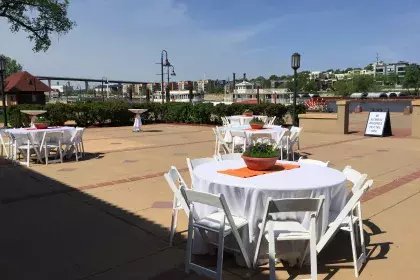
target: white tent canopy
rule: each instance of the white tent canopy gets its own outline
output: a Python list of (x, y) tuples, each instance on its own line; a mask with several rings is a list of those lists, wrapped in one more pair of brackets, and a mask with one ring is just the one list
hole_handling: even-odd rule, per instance
[(365, 93), (352, 93), (350, 96), (350, 98), (364, 98), (368, 95)]
[(389, 96), (386, 93), (382, 92), (371, 92), (367, 94), (367, 98), (386, 98)]
[(391, 97), (396, 97), (405, 96), (406, 94), (402, 92), (388, 92), (386, 93), (389, 99), (390, 96)]

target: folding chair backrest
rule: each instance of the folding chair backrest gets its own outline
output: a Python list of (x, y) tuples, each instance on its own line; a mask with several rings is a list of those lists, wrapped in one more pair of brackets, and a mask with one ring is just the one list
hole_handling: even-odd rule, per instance
[(222, 205), (221, 198), (222, 194), (217, 195), (199, 191), (191, 190), (184, 188), (181, 187), (181, 191), (183, 194), (189, 206), (192, 203), (198, 203), (214, 207), (220, 209), (224, 209), (224, 206)]
[(29, 144), (33, 145), (31, 138), (29, 137), (29, 133), (27, 132), (25, 133), (11, 133), (11, 136), (15, 142), (17, 146), (24, 144), (26, 145), (29, 141)]
[(242, 159), (242, 153), (230, 153), (232, 154), (228, 154), (220, 155), (220, 159), (223, 160), (235, 160)]
[(346, 176), (347, 180), (353, 183), (352, 191), (353, 195), (357, 190), (361, 188), (367, 177), (367, 174), (362, 174), (350, 166), (346, 166), (343, 171), (344, 175)]
[(368, 180), (363, 186), (363, 187), (356, 191), (352, 197), (348, 200), (346, 204), (342, 210), (336, 218), (330, 225), (327, 231), (321, 238), (317, 245), (317, 252), (319, 253), (328, 243), (334, 236), (339, 229), (341, 224), (348, 215), (350, 214), (354, 207), (360, 200), (364, 193), (366, 193), (373, 184), (373, 180)]
[(298, 161), (299, 164), (308, 164), (317, 165), (321, 166), (328, 167), (329, 163), (329, 161), (325, 162), (319, 160), (309, 159), (303, 159), (301, 156)]
[(191, 185), (193, 181), (193, 170), (198, 166), (207, 162), (210, 162), (216, 160), (213, 158), (199, 158), (191, 160), (191, 159), (188, 158), (186, 159), (191, 179)]
[(277, 199), (273, 199), (269, 198), (268, 203), (267, 213), (270, 214), (284, 212), (310, 212), (317, 215), (323, 203), (324, 197), (323, 195), (318, 198), (295, 198)]
[[(216, 145), (220, 145), (223, 149), (225, 153), (230, 153), (230, 150), (223, 138), (223, 137), (220, 132), (219, 127), (215, 127), (217, 128), (213, 128), (213, 131), (216, 137)], [(217, 151), (218, 153), (220, 152), (218, 151)]]
[(42, 147), (49, 142), (58, 143), (58, 140), (62, 140), (63, 135), (63, 131), (45, 131), (43, 135), (41, 143), (41, 147)]
[(181, 206), (186, 213), (189, 214), (189, 209), (188, 205), (185, 200), (180, 191), (180, 188), (183, 187), (187, 188), (187, 186), (185, 182), (176, 168), (177, 167), (171, 166), (169, 172), (164, 174), (164, 177), (169, 185), (171, 189), (174, 194), (174, 207), (177, 206), (177, 207)]
[(239, 118), (231, 118), (227, 119), (229, 120), (231, 125), (234, 126), (240, 126), (241, 124), (241, 122)]
[[(290, 138), (291, 134), (292, 133), (288, 130), (286, 129), (282, 131), (278, 138), (278, 140), (275, 146), (275, 148), (282, 146), (284, 139)], [(288, 139), (287, 141), (289, 141)]]
[(276, 116), (275, 116), (273, 117), (272, 117), (268, 124), (271, 126), (273, 126), (276, 119)]
[(246, 138), (246, 133), (243, 131), (235, 130), (231, 130), (230, 132), (232, 137), (237, 137)]

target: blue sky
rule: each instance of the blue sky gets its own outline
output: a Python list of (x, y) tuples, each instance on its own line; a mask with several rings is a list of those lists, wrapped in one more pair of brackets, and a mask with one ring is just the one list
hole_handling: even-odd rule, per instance
[(290, 74), (290, 55), (298, 51), (302, 56), (302, 70), (318, 71), (333, 68), (362, 67), (375, 60), (377, 51), (382, 61), (406, 60), (412, 62), (420, 62), (420, 3), (416, 0), (354, 0), (350, 1), (324, 0), (305, 0), (291, 1), (267, 0), (72, 0), (69, 12), (71, 18), (77, 22), (77, 26), (68, 34), (59, 38), (54, 37), (52, 47), (45, 53), (34, 53), (25, 33), (11, 34), (5, 20), (0, 20), (0, 38), (7, 38), (6, 43), (0, 43), (0, 52), (16, 59), (24, 65), (24, 69), (36, 75), (47, 75), (121, 79), (144, 81), (158, 81), (159, 66), (154, 63), (160, 60), (161, 49), (168, 50), (170, 62), (174, 65), (178, 80), (209, 78), (227, 79), (235, 71), (239, 77), (245, 71), (249, 77)]

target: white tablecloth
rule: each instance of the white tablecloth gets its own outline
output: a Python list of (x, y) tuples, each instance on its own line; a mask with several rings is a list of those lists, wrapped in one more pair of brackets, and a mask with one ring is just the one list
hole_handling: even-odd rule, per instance
[(288, 129), (280, 126), (274, 126), (272, 127), (259, 130), (250, 130), (250, 126), (248, 125), (249, 126), (231, 127), (226, 127), (224, 128), (226, 132), (225, 135), (224, 140), (229, 143), (232, 142), (232, 137), (230, 131), (244, 131), (246, 135), (246, 140), (247, 144), (251, 144), (251, 138), (253, 134), (271, 134), (271, 138), (276, 142), (277, 142), (280, 135), (283, 131)]
[[(340, 212), (345, 205), (346, 179), (342, 172), (331, 168), (308, 164), (296, 169), (277, 172), (249, 178), (241, 178), (223, 174), (216, 171), (244, 167), (245, 163), (241, 160), (228, 160), (211, 162), (200, 165), (194, 169), (194, 186), (195, 190), (217, 194), (223, 193), (233, 215), (246, 218), (249, 223), (249, 228), (242, 236), (250, 258), (254, 255), (255, 247), (259, 232), (258, 225), (262, 218), (268, 196), (275, 199), (282, 198), (297, 198), (326, 196), (318, 221), (318, 239), (325, 233), (329, 219), (329, 210)], [(294, 257), (303, 250), (303, 243), (289, 243), (287, 247), (283, 243), (278, 252), (283, 259), (288, 259), (287, 255)], [(293, 213), (278, 215), (277, 219), (298, 219), (305, 228), (309, 228), (309, 215), (302, 213)], [(211, 207), (199, 204), (195, 206), (198, 216), (204, 216), (216, 211)], [(199, 237), (194, 243), (194, 253), (206, 253), (206, 248)], [(263, 254), (267, 253), (267, 245), (263, 241), (260, 253)]]
[(58, 127), (60, 128), (39, 129), (28, 129), (22, 128), (14, 129), (10, 129), (4, 130), (8, 133), (15, 134), (27, 134), (29, 135), (32, 142), (39, 145), (41, 144), (43, 136), (46, 131), (50, 132), (57, 131), (63, 131), (63, 137), (62, 141), (63, 143), (68, 142), (70, 142), (72, 136), (75, 132), (77, 130), (73, 127)]
[(231, 124), (236, 126), (245, 125), (249, 125), (249, 122), (254, 118), (258, 118), (264, 121), (267, 119), (267, 116), (261, 116), (257, 115), (249, 116), (237, 115), (233, 115), (235, 116), (231, 116), (227, 117)]

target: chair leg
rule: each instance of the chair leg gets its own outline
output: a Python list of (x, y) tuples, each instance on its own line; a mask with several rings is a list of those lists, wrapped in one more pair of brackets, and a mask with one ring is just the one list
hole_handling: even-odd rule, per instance
[(219, 232), (218, 253), (217, 264), (216, 279), (218, 280), (222, 280), (223, 264), (224, 243), (224, 238), (225, 220), (226, 220), (224, 216), (223, 217), (223, 221), (222, 219), (220, 227)]
[(84, 148), (83, 140), (80, 141), (81, 146), (81, 150), (82, 152), (81, 156), (83, 159), (85, 151)]
[(61, 142), (59, 142), (59, 146), (58, 150), (59, 148), (60, 162), (63, 163), (63, 152), (61, 146)]
[(366, 248), (364, 238), (363, 224), (362, 215), (361, 207), (360, 202), (359, 202), (357, 206), (358, 215), (359, 221), (358, 220), (359, 224), (360, 242), (360, 245), (362, 250), (364, 261), (365, 263), (366, 259)]
[(270, 280), (276, 280), (275, 270), (276, 271), (275, 267), (276, 263), (275, 260), (275, 245), (274, 232), (272, 223), (270, 223), (269, 226), (268, 230), (269, 236), (268, 244), (269, 246), (269, 262), (270, 276)]
[(173, 244), (173, 240), (176, 229), (177, 223), (178, 210), (177, 209), (173, 209), (172, 212), (171, 226), (170, 233), (170, 238), (169, 245), (171, 248)]
[(28, 143), (27, 150), (27, 157), (26, 164), (28, 168), (30, 165), (30, 147)]
[(48, 159), (49, 154), (46, 144), (44, 148), (45, 159), (46, 165), (48, 165), (49, 157)]
[(353, 226), (352, 220), (351, 219), (349, 226), (350, 232), (351, 244), (352, 248), (352, 252), (354, 267), (355, 277), (357, 278), (359, 275), (358, 271), (357, 258), (356, 248), (355, 241)]
[[(316, 243), (316, 239), (315, 235), (311, 235), (310, 246), (310, 250), (311, 268), (311, 278), (312, 280), (316, 280), (317, 278), (317, 258)], [(314, 228), (313, 230), (315, 230)]]
[(194, 233), (193, 224), (193, 215), (189, 215), (188, 231), (187, 244), (186, 260), (185, 265), (185, 271), (188, 275), (190, 271), (191, 258), (192, 250), (193, 235)]
[(78, 161), (78, 154), (79, 148), (78, 150), (78, 145), (74, 145), (75, 153), (76, 157), (76, 161)]
[(305, 244), (305, 248), (304, 251), (303, 251), (299, 261), (299, 267), (302, 267), (306, 258), (306, 256), (308, 252), (310, 245), (310, 241), (309, 241)]

